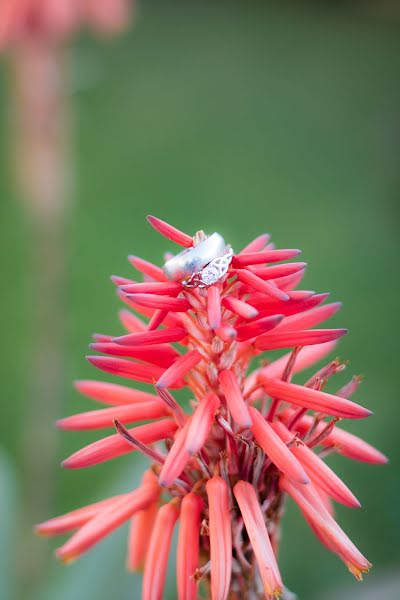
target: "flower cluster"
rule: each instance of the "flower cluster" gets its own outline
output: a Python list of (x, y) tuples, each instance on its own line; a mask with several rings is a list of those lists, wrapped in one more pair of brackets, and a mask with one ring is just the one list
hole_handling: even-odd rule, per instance
[(134, 3), (134, 0), (2, 0), (0, 4), (0, 48), (6, 47), (21, 39), (25, 39), (31, 36), (43, 36), (50, 39), (64, 39), (82, 25), (87, 24), (97, 31), (107, 33), (114, 33), (124, 28), (128, 22), (131, 9), (129, 5)]
[[(322, 458), (332, 451), (356, 460), (379, 464), (387, 462), (384, 455), (364, 441), (338, 426), (339, 420), (368, 417), (372, 412), (348, 399), (361, 382), (356, 376), (334, 395), (323, 390), (328, 380), (346, 367), (338, 359), (330, 361), (302, 385), (291, 382), (293, 376), (325, 358), (332, 351), (345, 329), (311, 329), (337, 313), (340, 303), (323, 304), (329, 295), (294, 289), (304, 277), (305, 262), (281, 262), (297, 258), (299, 250), (277, 250), (263, 234), (234, 256), (226, 274), (216, 283), (206, 288), (189, 288), (167, 279), (163, 269), (136, 256), (128, 257), (134, 268), (145, 276), (143, 282), (113, 276), (121, 300), (134, 311), (122, 310), (119, 317), (128, 334), (122, 336), (96, 335), (92, 349), (103, 355), (88, 356), (88, 361), (103, 372), (155, 386), (154, 394), (115, 384), (88, 380), (75, 383), (80, 393), (110, 407), (62, 418), (57, 424), (63, 430), (84, 430), (116, 427), (117, 432), (84, 447), (65, 460), (63, 466), (72, 469), (89, 467), (134, 451), (140, 451), (152, 461), (138, 489), (78, 509), (37, 526), (37, 533), (50, 535), (74, 533), (55, 553), (64, 561), (74, 560), (126, 521), (130, 523), (127, 564), (132, 570), (144, 567), (143, 600), (161, 600), (174, 525), (179, 521), (177, 557), (177, 597), (181, 600), (195, 599), (202, 585), (213, 600), (278, 597), (284, 589), (276, 558), (285, 497), (291, 497), (322, 544), (338, 555), (358, 580), (371, 566), (335, 521), (332, 500), (353, 508), (360, 505), (355, 496)], [(153, 216), (148, 220), (157, 231), (187, 249), (196, 244), (204, 235), (189, 236)], [(192, 409), (189, 415), (174, 398), (172, 390), (185, 387), (190, 391)], [(265, 352), (278, 349), (290, 349), (286, 355), (268, 361)], [(151, 421), (126, 430), (125, 425), (142, 421)]]

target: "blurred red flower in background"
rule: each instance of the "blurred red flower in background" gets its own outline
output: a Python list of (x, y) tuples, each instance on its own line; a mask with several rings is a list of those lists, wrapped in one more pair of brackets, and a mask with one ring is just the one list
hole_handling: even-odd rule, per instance
[(101, 33), (113, 33), (119, 31), (127, 26), (135, 0), (2, 0), (0, 7), (0, 48), (4, 48), (31, 36), (42, 36), (47, 38), (62, 39), (72, 34), (78, 27), (86, 25)]
[[(89, 467), (136, 450), (149, 457), (151, 464), (139, 489), (76, 510), (37, 526), (37, 533), (51, 535), (75, 532), (56, 553), (64, 562), (75, 559), (124, 522), (131, 520), (127, 564), (132, 570), (144, 567), (143, 600), (162, 599), (171, 538), (178, 519), (177, 582), (179, 599), (196, 599), (199, 583), (206, 586), (212, 599), (277, 597), (284, 589), (276, 557), (285, 497), (291, 496), (320, 542), (339, 556), (358, 580), (371, 566), (335, 521), (332, 499), (348, 507), (359, 507), (358, 499), (322, 459), (331, 451), (367, 463), (384, 464), (387, 459), (382, 453), (336, 424), (343, 418), (354, 419), (368, 417), (372, 412), (348, 399), (356, 390), (361, 380), (356, 377), (334, 394), (323, 391), (329, 379), (346, 367), (337, 359), (330, 361), (302, 385), (292, 383), (292, 377), (325, 358), (334, 348), (345, 329), (311, 329), (335, 315), (341, 303), (323, 304), (329, 295), (295, 289), (304, 276), (306, 264), (301, 262), (279, 263), (297, 257), (299, 250), (275, 250), (267, 235), (262, 235), (233, 257), (224, 275), (205, 287), (190, 287), (187, 282), (169, 280), (162, 268), (132, 255), (129, 262), (144, 275), (143, 283), (113, 276), (121, 300), (136, 313), (123, 309), (119, 317), (128, 334), (118, 337), (96, 334), (92, 349), (104, 355), (87, 357), (94, 366), (109, 373), (155, 386), (155, 394), (115, 384), (88, 380), (75, 383), (80, 393), (110, 407), (62, 418), (57, 424), (61, 429), (76, 430), (116, 427), (118, 431), (83, 448), (65, 460), (63, 466), (71, 469)], [(201, 231), (192, 237), (153, 217), (148, 218), (154, 229), (189, 250), (208, 238)], [(169, 390), (184, 387), (190, 392), (192, 411), (184, 411)], [(288, 347), (289, 353), (279, 358), (267, 359), (265, 352)], [(142, 421), (151, 421), (127, 430), (124, 425)]]

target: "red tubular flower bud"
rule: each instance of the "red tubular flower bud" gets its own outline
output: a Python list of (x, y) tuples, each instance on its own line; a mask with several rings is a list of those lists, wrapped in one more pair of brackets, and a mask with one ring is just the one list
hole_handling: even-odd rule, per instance
[(179, 476), (191, 458), (191, 457), (186, 448), (186, 442), (188, 430), (190, 423), (189, 419), (184, 427), (177, 432), (174, 442), (167, 456), (160, 473), (159, 480), (160, 485), (164, 487), (170, 486)]
[(113, 427), (115, 418), (122, 423), (134, 423), (134, 422), (160, 418), (169, 414), (164, 404), (158, 399), (152, 402), (136, 403), (130, 405), (108, 408), (96, 411), (90, 411), (70, 416), (57, 421), (57, 428), (65, 430), (86, 430)]
[(182, 291), (182, 287), (179, 283), (169, 282), (150, 282), (138, 283), (134, 282), (136, 283), (127, 284), (120, 286), (121, 291), (127, 294), (135, 294), (140, 293), (160, 295), (169, 295), (173, 296), (177, 295)]
[(87, 360), (96, 367), (111, 374), (146, 383), (151, 384), (161, 376), (164, 370), (156, 365), (150, 365), (112, 357), (94, 356), (86, 356)]
[(247, 285), (253, 289), (267, 295), (271, 297), (279, 300), (286, 301), (290, 298), (288, 294), (282, 291), (276, 286), (262, 279), (250, 271), (245, 269), (237, 269), (236, 273), (240, 281)]
[(213, 393), (211, 393), (200, 402), (191, 418), (185, 445), (187, 451), (191, 454), (198, 452), (203, 447), (214, 419), (215, 414), (220, 405), (220, 401), (217, 395)]
[[(78, 451), (63, 461), (62, 466), (70, 469), (89, 467), (123, 455), (134, 450), (119, 434), (114, 434), (92, 443)], [(153, 442), (172, 437), (177, 427), (176, 423), (170, 419), (165, 419), (156, 422), (139, 426), (129, 430), (130, 434), (144, 444), (148, 444)]]
[(107, 342), (103, 343), (95, 343), (90, 345), (91, 350), (114, 356), (133, 358), (139, 360), (165, 368), (169, 367), (179, 355), (175, 349), (165, 344), (156, 344), (150, 347), (128, 346)]
[(166, 329), (151, 331), (140, 332), (117, 337), (112, 339), (114, 343), (128, 346), (141, 345), (153, 345), (161, 343), (178, 342), (184, 339), (187, 335), (187, 331), (181, 327), (175, 327)]
[(172, 241), (186, 248), (189, 248), (193, 246), (193, 240), (192, 236), (184, 233), (160, 219), (156, 217), (150, 215), (147, 216), (147, 220), (154, 229)]
[(285, 317), (277, 329), (277, 332), (303, 330), (317, 325), (331, 318), (341, 308), (342, 304), (340, 302), (337, 302), (325, 305), (316, 307), (302, 313)]
[(106, 404), (119, 405), (147, 402), (156, 400), (157, 396), (143, 391), (130, 388), (117, 384), (92, 380), (79, 380), (74, 383), (76, 389), (83, 395), (95, 400)]
[(237, 340), (241, 342), (258, 336), (277, 327), (282, 320), (283, 316), (281, 315), (275, 315), (266, 317), (241, 325), (236, 328), (237, 334)]
[(199, 363), (202, 358), (200, 354), (197, 350), (191, 350), (177, 359), (162, 375), (158, 380), (156, 384), (158, 388), (163, 388), (176, 387), (185, 375)]
[(263, 351), (291, 347), (313, 345), (327, 342), (335, 340), (341, 337), (347, 333), (347, 329), (328, 329), (326, 330), (315, 330), (279, 332), (270, 333), (259, 336), (255, 342), (256, 348)]
[(221, 302), (220, 291), (217, 286), (211, 286), (207, 291), (207, 306), (208, 318), (210, 326), (214, 330), (219, 328), (221, 323)]
[(183, 498), (181, 506), (177, 553), (177, 576), (178, 600), (196, 600), (198, 589), (194, 575), (196, 570), (199, 566), (200, 521), (203, 503), (200, 497), (193, 492), (188, 494)]
[(155, 309), (163, 309), (174, 312), (186, 312), (190, 307), (189, 302), (183, 298), (177, 298), (173, 296), (162, 295), (141, 293), (137, 293), (133, 294), (127, 294), (127, 297), (133, 301), (136, 304)]
[(154, 600), (163, 598), (168, 559), (174, 526), (179, 516), (179, 500), (175, 499), (161, 507), (158, 511), (151, 535), (145, 566), (142, 593), (142, 600)]
[(220, 476), (214, 476), (207, 482), (206, 486), (209, 508), (209, 523), (210, 545), (211, 571), (211, 590), (212, 600), (226, 600), (228, 596), (230, 584), (232, 567), (232, 537), (228, 493), (227, 483)]
[(222, 300), (222, 306), (234, 313), (245, 319), (250, 319), (255, 318), (258, 314), (258, 310), (245, 302), (236, 298), (229, 296), (225, 296)]
[(248, 408), (245, 402), (236, 377), (232, 371), (224, 370), (219, 374), (219, 381), (228, 406), (236, 423), (243, 429), (249, 428), (251, 425), (251, 419)]
[(241, 512), (249, 539), (253, 549), (257, 562), (263, 584), (266, 597), (278, 597), (282, 591), (283, 585), (279, 570), (271, 544), (263, 515), (254, 488), (250, 483), (243, 481), (239, 481), (235, 486), (233, 490)]
[(156, 497), (158, 493), (158, 487), (154, 484), (146, 484), (134, 491), (121, 498), (118, 502), (107, 507), (87, 523), (80, 529), (61, 547), (56, 552), (57, 557), (66, 562), (73, 560), (85, 552), (104, 537), (128, 520), (134, 513), (148, 506)]
[(276, 262), (290, 259), (299, 255), (301, 251), (297, 249), (283, 249), (281, 250), (266, 250), (258, 252), (252, 252), (240, 253), (239, 255), (235, 256), (232, 262), (233, 266), (241, 268), (250, 265), (255, 265)]
[(351, 401), (320, 391), (304, 387), (296, 384), (288, 383), (275, 379), (267, 378), (260, 374), (260, 379), (266, 392), (272, 397), (300, 406), (326, 414), (346, 418), (362, 418), (372, 415), (371, 411)]
[(278, 469), (284, 473), (291, 479), (302, 484), (308, 484), (310, 480), (304, 469), (286, 445), (275, 432), (271, 426), (259, 412), (254, 407), (250, 407), (250, 412), (253, 422), (252, 431), (257, 442), (271, 461), (275, 464)]
[[(302, 465), (313, 483), (320, 488), (332, 498), (338, 502), (350, 507), (360, 507), (360, 503), (354, 495), (336, 474), (309, 448), (304, 444), (297, 445), (296, 442), (290, 449), (294, 455)], [(278, 422), (271, 424), (274, 430), (286, 444), (293, 439), (293, 434), (287, 430), (283, 423)]]
[[(128, 569), (132, 571), (143, 569), (148, 551), (151, 535), (158, 510), (159, 497), (161, 493), (161, 488), (158, 488), (158, 494), (153, 502), (147, 507), (135, 513), (131, 520), (129, 535), (128, 540), (127, 559), (126, 564)], [(142, 483), (157, 483), (157, 478), (150, 469), (144, 473)]]

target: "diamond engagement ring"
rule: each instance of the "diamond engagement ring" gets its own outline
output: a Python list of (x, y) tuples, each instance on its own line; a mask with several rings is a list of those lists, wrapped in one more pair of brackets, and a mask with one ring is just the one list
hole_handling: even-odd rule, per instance
[(202, 288), (207, 287), (216, 283), (226, 274), (233, 256), (233, 250), (225, 242), (222, 236), (218, 233), (214, 233), (191, 248), (185, 250), (167, 261), (164, 266), (164, 272), (170, 280), (177, 281), (181, 281), (182, 285), (191, 288), (198, 287)]

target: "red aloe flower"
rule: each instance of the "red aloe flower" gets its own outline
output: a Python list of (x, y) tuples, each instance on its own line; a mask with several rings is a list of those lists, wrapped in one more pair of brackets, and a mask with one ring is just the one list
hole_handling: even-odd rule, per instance
[[(76, 531), (56, 554), (65, 561), (77, 557), (127, 520), (131, 520), (127, 564), (130, 569), (144, 568), (143, 599), (161, 600), (173, 530), (178, 520), (177, 591), (178, 600), (195, 600), (202, 585), (211, 599), (239, 598), (277, 598), (284, 588), (276, 559), (284, 496), (292, 497), (321, 543), (338, 555), (357, 578), (371, 566), (334, 520), (331, 499), (354, 508), (360, 503), (344, 482), (323, 462), (323, 454), (335, 451), (352, 459), (379, 464), (386, 462), (385, 456), (366, 442), (337, 426), (340, 418), (364, 418), (372, 412), (348, 399), (361, 382), (356, 377), (334, 395), (323, 390), (328, 380), (346, 367), (337, 360), (331, 361), (302, 385), (291, 381), (294, 376), (324, 358), (334, 348), (345, 329), (307, 329), (328, 320), (340, 307), (340, 303), (322, 304), (328, 295), (292, 289), (300, 281), (306, 263), (269, 264), (295, 258), (299, 250), (276, 250), (267, 245), (269, 237), (263, 234), (236, 255), (228, 247), (199, 270), (170, 282), (161, 268), (135, 256), (128, 259), (144, 276), (144, 283), (114, 276), (122, 300), (139, 314), (124, 310), (119, 315), (127, 333), (117, 337), (97, 334), (92, 348), (106, 356), (89, 356), (92, 365), (109, 373), (155, 386), (155, 394), (114, 383), (80, 381), (75, 384), (80, 393), (109, 407), (64, 418), (57, 423), (61, 429), (87, 429), (117, 427), (117, 431), (79, 450), (63, 462), (65, 468), (84, 468), (136, 450), (148, 457), (152, 463), (138, 490), (94, 503), (37, 526), (38, 533), (52, 535)], [(183, 261), (209, 239), (202, 231), (191, 237), (153, 216), (148, 219), (154, 228), (184, 249), (173, 261)], [(289, 348), (289, 352), (250, 371), (254, 359), (270, 349)], [(193, 411), (185, 412), (171, 394), (173, 388), (188, 389)], [(144, 420), (151, 422), (125, 429), (124, 425)]]
[(107, 33), (117, 32), (124, 28), (129, 20), (131, 11), (130, 4), (134, 5), (134, 0), (2, 0), (0, 4), (0, 48), (4, 47), (19, 41), (20, 39), (38, 35), (50, 39), (62, 39), (69, 35), (81, 24), (87, 24), (97, 31)]

